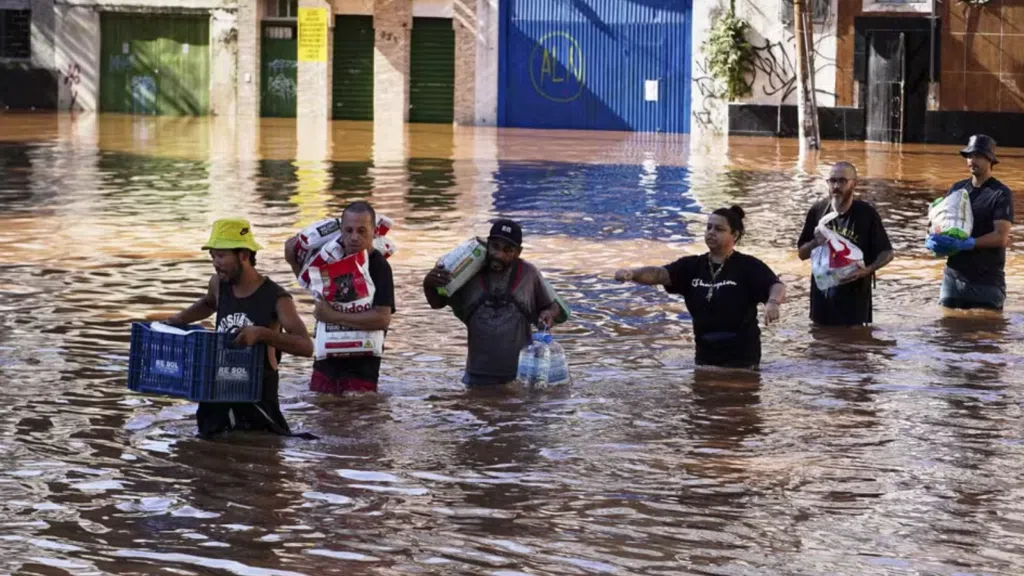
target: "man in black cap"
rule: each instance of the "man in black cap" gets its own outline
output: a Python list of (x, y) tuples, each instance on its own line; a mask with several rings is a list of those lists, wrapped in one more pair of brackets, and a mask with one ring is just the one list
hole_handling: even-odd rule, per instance
[(435, 267), (423, 278), (424, 294), (430, 306), (436, 310), (450, 305), (454, 313), (468, 328), (468, 355), (463, 383), (470, 386), (500, 385), (516, 379), (519, 352), (532, 338), (531, 324), (544, 329), (550, 328), (560, 311), (555, 295), (537, 268), (521, 259), (522, 229), (513, 220), (501, 219), (494, 222), (487, 241), (487, 256), (484, 268), (449, 298), (438, 295), (437, 288), (449, 284), (452, 275), (441, 266)]
[(1005, 249), (1009, 245), (1011, 226), (1013, 222), (1013, 197), (1010, 189), (992, 176), (992, 167), (999, 162), (995, 154), (996, 142), (988, 136), (979, 134), (971, 137), (967, 147), (959, 152), (967, 161), (972, 177), (954, 184), (948, 193), (959, 192), (962, 188), (969, 193), (974, 221), (971, 237), (963, 240), (944, 235), (929, 235), (925, 246), (939, 255), (948, 255), (940, 296), (940, 305), (950, 308), (982, 308), (1002, 310), (1006, 295), (1005, 273)]

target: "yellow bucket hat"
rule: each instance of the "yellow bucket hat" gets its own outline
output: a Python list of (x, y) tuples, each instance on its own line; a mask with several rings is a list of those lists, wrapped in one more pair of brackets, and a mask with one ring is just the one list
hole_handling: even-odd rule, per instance
[(226, 250), (235, 249), (246, 249), (257, 252), (263, 248), (255, 240), (248, 220), (236, 218), (220, 219), (214, 222), (209, 239), (202, 248), (203, 250), (220, 249)]

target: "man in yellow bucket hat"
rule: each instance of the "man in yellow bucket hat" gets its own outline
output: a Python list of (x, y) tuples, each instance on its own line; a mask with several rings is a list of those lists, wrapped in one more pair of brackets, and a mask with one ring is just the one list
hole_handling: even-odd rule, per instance
[(305, 325), (297, 313), (292, 296), (276, 283), (256, 270), (256, 255), (263, 247), (256, 242), (249, 220), (237, 218), (215, 220), (209, 239), (201, 248), (210, 252), (215, 273), (210, 279), (206, 294), (185, 310), (167, 319), (168, 323), (180, 325), (193, 324), (216, 313), (216, 325), (219, 332), (239, 331), (234, 344), (242, 346), (267, 345), (262, 399), (255, 403), (199, 403), (197, 421), (200, 435), (207, 438), (228, 430), (268, 430), (279, 434), (292, 435), (279, 406), (278, 391), (279, 377), (277, 368), (282, 352), (305, 357), (313, 356), (313, 343)]

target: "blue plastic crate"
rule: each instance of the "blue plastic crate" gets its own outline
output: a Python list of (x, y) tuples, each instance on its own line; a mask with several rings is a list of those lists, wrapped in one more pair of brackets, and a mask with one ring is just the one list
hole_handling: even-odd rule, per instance
[(266, 346), (262, 345), (245, 348), (232, 347), (234, 335), (207, 331), (198, 326), (189, 326), (188, 330), (198, 330), (183, 336), (152, 331), (148, 323), (132, 323), (129, 363), (128, 388), (136, 392), (171, 396), (198, 402), (252, 402), (261, 399)]

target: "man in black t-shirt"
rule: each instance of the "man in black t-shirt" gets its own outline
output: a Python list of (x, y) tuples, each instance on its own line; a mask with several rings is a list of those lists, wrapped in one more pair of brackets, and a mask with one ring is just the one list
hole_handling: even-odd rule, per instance
[(930, 235), (925, 246), (937, 254), (948, 256), (940, 293), (940, 305), (950, 308), (981, 308), (1002, 310), (1006, 295), (1005, 272), (1005, 250), (1009, 243), (1014, 214), (1012, 191), (992, 175), (992, 167), (999, 162), (995, 154), (996, 144), (989, 136), (979, 134), (971, 137), (967, 147), (959, 152), (966, 160), (972, 177), (954, 184), (948, 193), (966, 190), (970, 198), (974, 222), (971, 237), (961, 240), (945, 235)]
[(814, 249), (825, 244), (825, 236), (815, 230), (822, 217), (832, 211), (838, 212), (839, 216), (827, 224), (828, 228), (857, 246), (864, 255), (864, 263), (852, 280), (825, 292), (820, 290), (811, 278), (810, 317), (815, 324), (830, 326), (852, 326), (870, 324), (873, 320), (872, 295), (872, 281), (875, 273), (893, 260), (893, 250), (878, 212), (868, 203), (854, 198), (857, 181), (857, 170), (850, 162), (838, 162), (832, 168), (827, 182), (830, 190), (830, 198), (817, 202), (808, 211), (803, 229), (797, 243), (800, 260), (809, 260)]
[[(376, 214), (371, 205), (364, 201), (356, 201), (345, 208), (341, 220), (342, 242), (346, 256), (367, 250), (369, 254), (369, 273), (375, 287), (372, 309), (362, 312), (343, 312), (336, 310), (326, 301), (317, 300), (313, 315), (317, 321), (363, 331), (387, 330), (395, 309), (394, 287), (391, 267), (383, 255), (373, 248), (374, 231), (376, 226)], [(328, 357), (314, 362), (310, 385), (311, 391), (338, 394), (345, 392), (375, 392), (378, 384), (381, 358), (376, 356)], [(296, 274), (300, 273), (302, 263), (296, 262), (294, 256), (295, 237), (286, 243), (286, 256)]]

